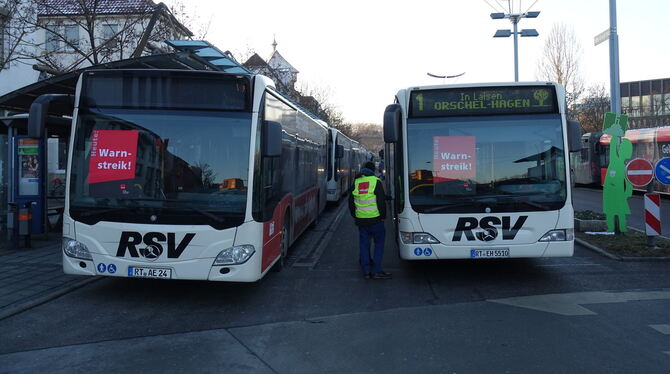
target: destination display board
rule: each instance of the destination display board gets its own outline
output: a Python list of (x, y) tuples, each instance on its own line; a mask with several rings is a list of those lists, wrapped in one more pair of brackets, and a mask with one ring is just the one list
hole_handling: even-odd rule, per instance
[(521, 114), (535, 114), (558, 113), (558, 105), (554, 86), (548, 85), (534, 86), (469, 87), (422, 90), (416, 90), (411, 93), (410, 112), (410, 117), (434, 117), (480, 115)]

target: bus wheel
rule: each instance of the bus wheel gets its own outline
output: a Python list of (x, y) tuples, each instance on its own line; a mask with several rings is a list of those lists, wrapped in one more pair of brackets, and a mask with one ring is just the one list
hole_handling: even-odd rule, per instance
[(282, 230), (280, 248), (280, 257), (275, 264), (272, 269), (273, 271), (278, 272), (282, 270), (285, 266), (287, 261), (288, 256), (289, 240), (289, 224), (288, 226), (289, 218), (288, 214), (284, 217), (284, 221), (282, 226)]

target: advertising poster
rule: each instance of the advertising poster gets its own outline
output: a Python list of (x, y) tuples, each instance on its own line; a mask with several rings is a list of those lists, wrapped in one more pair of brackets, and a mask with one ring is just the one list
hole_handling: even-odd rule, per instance
[(39, 143), (38, 139), (22, 138), (18, 142), (18, 153), (20, 169), (19, 170), (19, 195), (39, 195), (39, 171), (40, 166), (39, 161)]
[(92, 133), (89, 166), (89, 175), (88, 184), (133, 179), (135, 176), (137, 146), (139, 131), (135, 130), (96, 130)]

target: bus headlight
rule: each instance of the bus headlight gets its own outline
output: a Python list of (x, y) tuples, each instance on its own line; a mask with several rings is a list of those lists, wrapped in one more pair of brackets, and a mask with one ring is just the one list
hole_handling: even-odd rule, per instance
[(400, 232), (401, 238), (404, 244), (437, 244), (441, 242), (431, 235), (427, 233), (419, 232)]
[(242, 264), (248, 260), (255, 252), (254, 246), (250, 245), (242, 245), (228, 248), (221, 251), (217, 256), (214, 261), (213, 266), (232, 265)]
[(91, 260), (92, 262), (92, 257), (88, 249), (85, 244), (69, 238), (63, 238), (62, 245), (62, 250), (67, 256), (84, 260)]
[(552, 230), (548, 232), (539, 239), (540, 242), (563, 241), (569, 241), (574, 240), (574, 229), (560, 229), (558, 230)]

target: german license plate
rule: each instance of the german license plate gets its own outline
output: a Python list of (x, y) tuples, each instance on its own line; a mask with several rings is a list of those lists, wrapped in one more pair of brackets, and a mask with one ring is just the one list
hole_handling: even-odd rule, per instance
[(505, 258), (510, 257), (510, 253), (508, 248), (501, 248), (497, 249), (471, 249), (471, 258)]
[(131, 277), (152, 278), (165, 279), (171, 279), (172, 275), (172, 269), (162, 268), (152, 268), (144, 267), (128, 266), (128, 276)]

